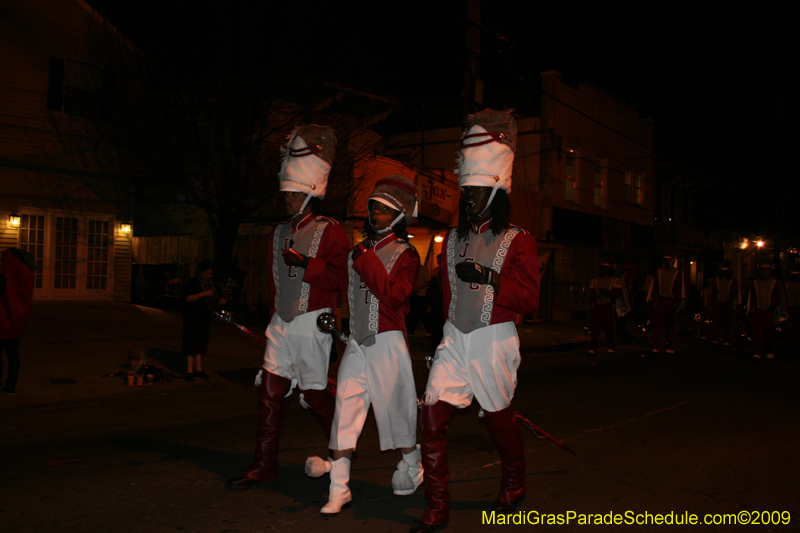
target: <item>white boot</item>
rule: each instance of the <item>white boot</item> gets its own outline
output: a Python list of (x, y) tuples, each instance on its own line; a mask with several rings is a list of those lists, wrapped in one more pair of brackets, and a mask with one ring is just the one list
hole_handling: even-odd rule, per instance
[(393, 493), (401, 496), (414, 494), (423, 482), (423, 468), (421, 462), (420, 444), (417, 444), (415, 450), (408, 454), (403, 453), (403, 459), (397, 464), (397, 469), (393, 475), (392, 481)]
[(349, 508), (352, 499), (349, 487), (350, 471), (351, 462), (348, 458), (343, 457), (332, 462), (332, 468), (330, 472), (330, 476), (331, 482), (328, 502), (320, 511), (321, 514), (332, 515), (338, 514), (344, 508)]

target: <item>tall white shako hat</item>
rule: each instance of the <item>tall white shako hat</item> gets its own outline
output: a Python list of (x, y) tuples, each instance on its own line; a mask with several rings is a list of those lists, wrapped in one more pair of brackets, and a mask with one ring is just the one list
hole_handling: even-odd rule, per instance
[(413, 219), (418, 216), (418, 211), (420, 192), (418, 186), (406, 178), (398, 174), (394, 174), (377, 181), (373, 192), (369, 197), (367, 201), (374, 200), (384, 204), (400, 212), (400, 213), (390, 225), (383, 230), (378, 231), (379, 235), (385, 233), (394, 227), (401, 218), (405, 220), (407, 226), (410, 225)]
[(324, 198), (337, 142), (336, 134), (330, 127), (313, 124), (297, 127), (288, 137), (286, 145), (281, 148), (283, 159), (279, 176), (281, 192), (287, 191), (304, 193), (308, 194), (300, 211), (302, 212), (312, 197)]
[(462, 136), (462, 145), (457, 161), (458, 165), (456, 172), (459, 177), (459, 187), (474, 186), (492, 187), (492, 191), (486, 207), (488, 209), (498, 189), (502, 189), (507, 193), (511, 192), (512, 174), (516, 145), (517, 125), (511, 111), (499, 111), (487, 109), (467, 117), (467, 123)]

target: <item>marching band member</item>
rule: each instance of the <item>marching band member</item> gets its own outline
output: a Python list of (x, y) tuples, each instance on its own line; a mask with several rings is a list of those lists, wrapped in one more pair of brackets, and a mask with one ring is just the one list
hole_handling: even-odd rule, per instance
[(270, 237), (268, 250), (270, 322), (266, 332), (267, 344), (262, 367), (256, 382), (260, 387), (259, 413), (255, 461), (242, 475), (228, 480), (226, 487), (233, 490), (250, 489), (263, 482), (278, 481), (277, 447), (285, 400), (297, 386), (300, 391), (301, 403), (311, 409), (328, 440), (334, 411), (334, 399), (328, 387), (329, 356), (334, 339), (316, 328), (316, 319), (322, 312), (332, 312), (336, 304), (337, 291), (345, 289), (347, 276), (346, 263), (349, 244), (345, 231), (335, 220), (318, 215), (321, 201), (325, 194), (337, 138), (331, 129), (316, 124), (298, 127), (289, 137), (279, 178), (285, 206), (290, 219), (277, 226)]
[(605, 331), (609, 354), (615, 353), (616, 345), (615, 332), (616, 310), (615, 302), (622, 294), (622, 280), (611, 276), (612, 261), (607, 259), (598, 267), (599, 277), (591, 279), (589, 291), (589, 299), (591, 318), (591, 332), (589, 352), (590, 356), (596, 356), (601, 329)]
[(657, 270), (648, 291), (647, 302), (654, 301), (653, 314), (652, 352), (658, 355), (661, 336), (663, 331), (665, 339), (665, 351), (669, 354), (675, 354), (675, 339), (676, 317), (679, 306), (686, 298), (685, 286), (682, 272), (674, 267), (675, 256), (671, 253), (664, 253), (662, 267)]
[(444, 337), (437, 350), (430, 372), (422, 407), (422, 458), (427, 506), (420, 523), (411, 528), (412, 533), (439, 531), (449, 522), (449, 472), (447, 454), (447, 429), (454, 409), (467, 407), (475, 397), (483, 410), (489, 429), (500, 452), (503, 471), (500, 492), (490, 509), (499, 513), (512, 513), (526, 496), (524, 443), (515, 413), (510, 404), (517, 385), (517, 369), (520, 363), (519, 340), (515, 323), (518, 314), (529, 315), (537, 311), (539, 295), (538, 262), (535, 237), (510, 223), (511, 206), (509, 198), (517, 130), (516, 122), (510, 113), (486, 109), (469, 117), (459, 157), (459, 183), (462, 193), (458, 227), (450, 231), (445, 241), (441, 273), (445, 314)]
[(780, 281), (772, 276), (773, 267), (769, 260), (765, 259), (759, 262), (759, 276), (754, 280), (749, 292), (747, 307), (753, 323), (753, 345), (754, 353), (753, 358), (758, 360), (765, 356), (768, 360), (774, 358), (775, 313), (777, 308), (782, 302), (782, 286)]
[(366, 239), (354, 248), (349, 257), (349, 280), (348, 293), (351, 335), (340, 365), (337, 383), (336, 406), (330, 441), (332, 456), (327, 462), (315, 456), (307, 460), (306, 471), (309, 476), (318, 477), (330, 471), (330, 489), (328, 503), (319, 511), (325, 515), (334, 515), (350, 505), (352, 497), (349, 487), (351, 460), (371, 405), (376, 419), (381, 450), (401, 449), (403, 457), (393, 478), (394, 495), (409, 495), (415, 493), (422, 482), (422, 469), (416, 437), (417, 413), (417, 398), (406, 334), (405, 318), (409, 310), (409, 300), (420, 266), (419, 254), (409, 242), (406, 229), (416, 214), (419, 197), (418, 187), (402, 176), (391, 175), (378, 181), (368, 201), (369, 222), (365, 227)]
[(715, 279), (715, 296), (713, 312), (712, 316), (711, 337), (714, 343), (718, 343), (720, 326), (722, 327), (723, 342), (725, 346), (730, 346), (732, 335), (733, 309), (741, 304), (741, 297), (738, 280), (731, 272), (732, 263), (728, 258), (721, 263), (717, 277)]
[(788, 318), (785, 324), (784, 329), (785, 334), (784, 338), (790, 355), (796, 355), (798, 345), (800, 342), (800, 264), (794, 262), (789, 269), (790, 274), (789, 279), (785, 284), (787, 304)]

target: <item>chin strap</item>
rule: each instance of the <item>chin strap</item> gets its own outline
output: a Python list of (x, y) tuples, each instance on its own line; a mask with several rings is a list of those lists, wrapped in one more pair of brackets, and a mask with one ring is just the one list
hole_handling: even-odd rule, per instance
[(298, 212), (294, 215), (293, 214), (292, 218), (299, 216), (300, 214), (301, 216), (312, 197), (310, 193), (308, 193), (305, 200)]
[(394, 225), (398, 222), (403, 218), (405, 214), (401, 212), (394, 220), (390, 225), (382, 230), (374, 230), (374, 224), (371, 217), (371, 213), (368, 213), (369, 222), (376, 234), (382, 235), (393, 229)]
[(497, 182), (493, 187), (485, 207), (480, 213), (470, 218), (474, 218), (483, 216), (489, 209), (494, 198), (496, 194), (498, 187)]
[(478, 216), (482, 216), (483, 215), (488, 211), (495, 196), (497, 191), (497, 184), (495, 184), (495, 185), (492, 189), (490, 196), (484, 209)]

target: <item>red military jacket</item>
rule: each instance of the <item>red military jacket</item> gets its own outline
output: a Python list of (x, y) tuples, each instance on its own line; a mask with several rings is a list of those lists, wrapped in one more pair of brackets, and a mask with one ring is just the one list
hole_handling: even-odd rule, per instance
[[(269, 269), (269, 302), (271, 315), (277, 311), (283, 320), (289, 321), (299, 314), (325, 308), (336, 308), (337, 292), (345, 289), (347, 282), (347, 256), (350, 249), (350, 244), (345, 231), (340, 224), (331, 218), (309, 214), (298, 221), (289, 220), (277, 226), (271, 235), (269, 240), (267, 265)], [(281, 253), (290, 247), (309, 257), (308, 268), (286, 266)]]
[(667, 269), (662, 267), (657, 270), (653, 278), (647, 297), (648, 302), (658, 297), (665, 298), (673, 298), (676, 300), (682, 300), (686, 298), (685, 287), (682, 272), (677, 269)]
[[(496, 236), (491, 232), (491, 219), (478, 226), (472, 225), (466, 239), (458, 239), (457, 229), (451, 229), (446, 239), (441, 272), (445, 318), (465, 334), (478, 328), (510, 321), (515, 322), (518, 314), (527, 315), (535, 313), (539, 303), (539, 270), (536, 239), (525, 230), (513, 225)], [(455, 273), (455, 265), (463, 261), (475, 262), (498, 271), (503, 276), (498, 294), (490, 285), (477, 285), (461, 281)]]
[(350, 277), (348, 291), (348, 297), (351, 313), (350, 325), (353, 338), (360, 344), (380, 333), (397, 330), (406, 332), (405, 319), (409, 309), (409, 299), (420, 268), (419, 254), (412, 245), (391, 233), (379, 241), (370, 249), (364, 252), (355, 261), (350, 254)]
[[(593, 278), (590, 283), (589, 296), (589, 303), (591, 308), (597, 305), (604, 306), (609, 304), (613, 305), (616, 299), (622, 295), (622, 285), (623, 281), (618, 278), (609, 276)], [(598, 291), (606, 290), (606, 297), (598, 299)]]
[(771, 307), (781, 305), (785, 308), (785, 303), (783, 300), (782, 285), (780, 281), (775, 278), (769, 278), (765, 280), (757, 277), (753, 282), (748, 297), (748, 312), (751, 313), (756, 309), (763, 311), (767, 310)]
[[(2, 252), (2, 266), (0, 270), (0, 274), (3, 278), (5, 290), (0, 293), (0, 339), (9, 339), (22, 337), (30, 319), (32, 308), (34, 277), (34, 269), (15, 254), (11, 247)], [(26, 254), (18, 250), (17, 253)]]

